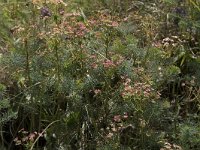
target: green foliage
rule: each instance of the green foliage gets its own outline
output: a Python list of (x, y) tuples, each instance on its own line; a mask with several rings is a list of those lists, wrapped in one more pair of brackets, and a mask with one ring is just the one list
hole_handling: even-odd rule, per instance
[(6, 87), (2, 84), (0, 84), (0, 101), (1, 99), (0, 104), (0, 113), (1, 111), (0, 116), (1, 116), (0, 121), (0, 126), (1, 126), (5, 123), (11, 120), (12, 119), (16, 118), (17, 114), (18, 113), (13, 112), (11, 107), (10, 104), (9, 100), (5, 98), (4, 97)]
[(200, 141), (200, 137), (199, 132), (200, 134), (200, 129), (198, 124), (190, 123), (186, 123), (181, 125), (180, 124), (180, 129), (179, 140), (184, 149), (194, 149), (194, 150), (198, 149), (200, 145), (199, 146)]
[[(193, 1), (156, 0), (151, 1), (141, 0), (109, 0), (93, 1), (71, 0), (67, 2), (45, 1), (36, 1), (6, 2), (0, 4), (3, 8), (0, 12), (0, 68), (0, 116), (1, 133), (7, 130), (5, 125), (9, 124), (10, 130), (1, 136), (1, 144), (11, 148), (17, 145), (27, 149), (39, 148), (54, 149), (139, 149), (143, 150), (150, 149), (168, 149), (170, 144), (172, 150), (176, 146), (185, 149), (194, 149), (199, 147), (199, 126), (199, 87), (200, 83), (199, 38), (199, 2)], [(6, 139), (6, 134), (10, 135), (11, 139)], [(42, 146), (40, 140), (46, 139)], [(188, 125), (185, 120), (190, 120)]]

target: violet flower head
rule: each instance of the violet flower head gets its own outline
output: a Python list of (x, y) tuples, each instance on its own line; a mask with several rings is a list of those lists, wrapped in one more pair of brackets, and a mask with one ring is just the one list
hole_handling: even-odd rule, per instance
[(50, 17), (51, 15), (51, 11), (50, 13), (49, 9), (45, 6), (41, 8), (41, 16), (44, 17)]
[(187, 13), (186, 12), (185, 8), (181, 7), (176, 7), (174, 11), (176, 14), (183, 17), (186, 16)]

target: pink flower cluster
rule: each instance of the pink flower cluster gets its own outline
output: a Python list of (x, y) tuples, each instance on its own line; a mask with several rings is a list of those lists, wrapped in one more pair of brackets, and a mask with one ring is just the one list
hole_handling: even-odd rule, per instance
[(112, 62), (114, 61), (109, 60), (105, 60), (103, 63), (104, 68), (111, 68), (117, 66)]
[(129, 117), (127, 112), (123, 112), (125, 113), (122, 115), (115, 115), (113, 119), (114, 122), (117, 123), (127, 120), (128, 118)]
[(18, 131), (18, 136), (14, 139), (15, 145), (24, 145), (30, 142), (33, 143), (38, 136), (41, 137), (45, 136), (41, 133), (36, 132), (36, 131), (31, 133), (27, 131), (23, 130), (25, 129), (20, 129), (22, 130)]
[(88, 53), (88, 57), (89, 59), (88, 60), (90, 64), (91, 68), (95, 69), (99, 67), (97, 66), (102, 66), (103, 64), (103, 67), (107, 69), (115, 67), (120, 63), (115, 62), (117, 63), (114, 62), (114, 61), (107, 59), (100, 59), (102, 58), (99, 59), (98, 60), (96, 55), (89, 55)]
[(154, 89), (152, 88), (150, 84), (137, 82), (135, 83), (134, 84), (132, 87), (131, 83), (131, 79), (127, 78), (123, 84), (124, 85), (124, 89), (122, 93), (122, 97), (125, 98), (131, 96), (139, 96), (148, 98), (149, 97), (154, 93)]
[(76, 37), (82, 37), (89, 31), (86, 27), (84, 23), (80, 22), (78, 22), (75, 30), (74, 31)]
[(100, 89), (96, 89), (94, 90), (95, 96), (101, 93), (101, 90)]
[(69, 35), (73, 37), (84, 37), (87, 32), (89, 31), (86, 26), (83, 22), (74, 22), (74, 24), (66, 23), (65, 23), (64, 27), (65, 25), (65, 30), (68, 34)]

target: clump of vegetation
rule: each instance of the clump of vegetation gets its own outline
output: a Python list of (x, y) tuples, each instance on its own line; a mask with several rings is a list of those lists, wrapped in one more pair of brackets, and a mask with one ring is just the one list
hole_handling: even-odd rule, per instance
[(153, 149), (157, 150), (184, 149), (198, 150), (200, 138), (199, 132), (200, 92), (200, 75), (199, 24), (200, 2), (193, 0), (188, 1), (182, 0), (155, 0), (151, 1), (143, 0), (71, 0), (66, 2), (61, 0), (39, 0), (23, 1), (1, 1), (0, 20), (0, 132), (0, 149), (70, 149), (74, 150), (79, 149), (90, 150), (97, 149), (137, 149), (146, 150)]

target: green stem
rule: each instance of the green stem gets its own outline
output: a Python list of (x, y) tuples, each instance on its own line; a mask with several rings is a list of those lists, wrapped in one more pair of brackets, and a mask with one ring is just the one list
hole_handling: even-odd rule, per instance
[(106, 53), (106, 58), (108, 58), (108, 52), (110, 41), (110, 31), (108, 31), (108, 35), (106, 37), (106, 41), (105, 42), (106, 46), (105, 55)]
[(25, 39), (24, 42), (24, 47), (26, 54), (26, 74), (28, 81), (28, 85), (30, 85), (30, 80), (31, 82), (30, 75), (30, 66), (29, 61), (30, 63), (30, 57), (28, 47), (27, 39)]
[(60, 63), (58, 51), (58, 42), (59, 41), (55, 40), (55, 46), (54, 44), (55, 54), (57, 67), (56, 69), (57, 71), (57, 78), (59, 83), (60, 81)]
[(82, 76), (84, 71), (83, 70), (84, 63), (83, 60), (83, 49), (81, 45), (82, 45), (82, 44), (81, 40), (79, 44), (80, 44), (81, 57), (81, 72)]

